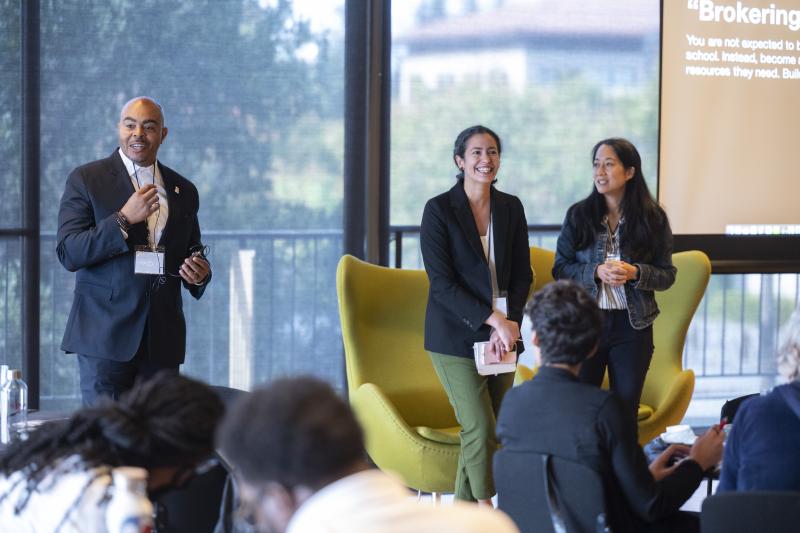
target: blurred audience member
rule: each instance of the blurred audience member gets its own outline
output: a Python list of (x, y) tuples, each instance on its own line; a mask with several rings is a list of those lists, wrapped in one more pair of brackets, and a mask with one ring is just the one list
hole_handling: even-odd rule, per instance
[(312, 378), (282, 379), (257, 390), (237, 403), (218, 430), (218, 441), (222, 454), (233, 466), (239, 488), (241, 518), (255, 525), (257, 531), (301, 533), (323, 532), (382, 533), (504, 532), (517, 531), (508, 517), (497, 511), (479, 508), (474, 504), (458, 502), (437, 507), (417, 502), (410, 491), (393, 478), (367, 464), (361, 429), (349, 407), (327, 384)]
[(117, 402), (105, 397), (98, 406), (79, 410), (69, 420), (48, 422), (31, 434), (27, 441), (18, 442), (0, 454), (0, 531), (61, 532), (105, 531), (105, 512), (112, 493), (112, 468), (125, 465), (145, 468), (148, 472), (148, 496), (153, 499), (163, 492), (183, 485), (192, 477), (198, 465), (210, 458), (214, 451), (214, 431), (223, 413), (223, 405), (211, 388), (193, 379), (161, 372), (147, 381), (140, 381)]
[(765, 395), (746, 400), (738, 410), (726, 444), (719, 487), (718, 491), (750, 491), (755, 490), (800, 491), (800, 399), (800, 316), (800, 309), (796, 309), (783, 329), (783, 339), (778, 357), (778, 372), (790, 382), (776, 387), (771, 392)]

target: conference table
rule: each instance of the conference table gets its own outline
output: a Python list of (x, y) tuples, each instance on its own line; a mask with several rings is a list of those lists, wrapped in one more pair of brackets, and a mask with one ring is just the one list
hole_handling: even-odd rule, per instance
[[(28, 430), (33, 430), (49, 422), (62, 420), (66, 420), (71, 416), (72, 412), (62, 411), (52, 411), (30, 410), (27, 417), (27, 423), (24, 431), (14, 426), (14, 433), (12, 438), (18, 438), (19, 434), (24, 434)], [(0, 443), (0, 449), (6, 445), (1, 443)], [(24, 441), (27, 437), (23, 437)]]

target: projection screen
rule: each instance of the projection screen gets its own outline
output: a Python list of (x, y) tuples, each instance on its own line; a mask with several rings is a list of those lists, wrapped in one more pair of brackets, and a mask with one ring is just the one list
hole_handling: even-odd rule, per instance
[(658, 196), (669, 216), (675, 234), (783, 235), (800, 233), (800, 57), (800, 0), (763, 1), (663, 0), (662, 5), (662, 46), (659, 176)]

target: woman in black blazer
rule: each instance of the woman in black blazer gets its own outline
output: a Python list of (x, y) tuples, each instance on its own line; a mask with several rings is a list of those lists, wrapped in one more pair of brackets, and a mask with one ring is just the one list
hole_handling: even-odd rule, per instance
[(421, 227), (421, 250), (430, 285), (425, 324), (425, 348), (447, 393), (461, 427), (461, 451), (456, 479), (455, 498), (491, 505), (494, 490), (491, 470), (492, 456), (496, 448), (495, 420), (503, 394), (513, 383), (513, 372), (486, 377), (478, 374), (473, 357), (473, 343), (487, 340), (489, 357), (499, 357), (501, 353), (516, 349), (518, 354), (523, 350), (519, 328), (532, 279), (529, 255), (527, 224), (522, 204), (518, 198), (498, 191), (493, 187), (500, 164), (501, 142), (494, 132), (482, 126), (474, 126), (461, 132), (455, 142), (453, 158), (459, 170), (457, 183), (448, 191), (429, 200), (425, 206)]

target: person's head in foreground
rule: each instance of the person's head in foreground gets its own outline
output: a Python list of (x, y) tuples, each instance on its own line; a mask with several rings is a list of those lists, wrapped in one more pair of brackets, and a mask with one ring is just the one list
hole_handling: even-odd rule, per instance
[(236, 404), (220, 426), (217, 439), (223, 455), (236, 471), (242, 508), (248, 510), (245, 518), (266, 531), (284, 531), (292, 516), (302, 503), (320, 488), (348, 475), (368, 468), (361, 429), (348, 405), (325, 383), (313, 378), (280, 379), (257, 389)]
[(778, 371), (788, 382), (775, 386), (771, 391), (734, 400), (734, 409), (723, 410), (731, 423), (723, 461), (718, 492), (737, 491), (741, 492), (760, 491), (800, 491), (800, 456), (797, 452), (800, 447), (800, 307), (795, 310), (781, 329), (781, 340), (777, 360)]
[(792, 314), (782, 329), (782, 341), (777, 359), (779, 373), (789, 381), (794, 381), (800, 379), (800, 308), (797, 308)]
[(329, 385), (315, 378), (299, 377), (279, 380), (257, 389), (237, 402), (218, 429), (218, 442), (222, 455), (232, 464), (236, 478), (240, 503), (238, 518), (254, 525), (257, 532), (306, 532), (317, 531), (359, 533), (385, 531), (416, 533), (426, 531), (481, 532), (507, 533), (517, 530), (508, 517), (495, 511), (480, 509), (476, 505), (458, 502), (438, 507), (418, 503), (411, 492), (396, 479), (368, 466), (362, 431), (349, 406)]
[(549, 284), (535, 294), (526, 307), (525, 311), (532, 324), (532, 343), (538, 348), (540, 364), (547, 366), (577, 367), (595, 351), (601, 334), (602, 316), (597, 304), (587, 292), (573, 281), (561, 280)]
[(141, 380), (117, 402), (105, 398), (99, 406), (79, 410), (67, 420), (47, 423), (32, 433), (26, 441), (16, 443), (3, 452), (0, 458), (0, 472), (6, 476), (19, 472), (23, 474), (28, 495), (38, 490), (41, 481), (65, 460), (76, 457), (74, 469), (88, 469), (99, 467), (135, 466), (148, 470), (148, 492), (152, 495), (184, 484), (192, 475), (197, 466), (211, 457), (214, 451), (214, 431), (224, 411), (223, 404), (210, 387), (192, 379), (160, 372), (148, 380)]

